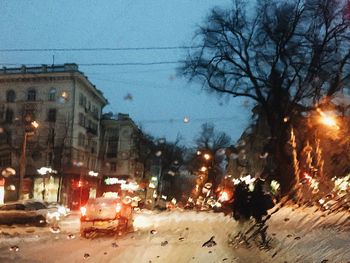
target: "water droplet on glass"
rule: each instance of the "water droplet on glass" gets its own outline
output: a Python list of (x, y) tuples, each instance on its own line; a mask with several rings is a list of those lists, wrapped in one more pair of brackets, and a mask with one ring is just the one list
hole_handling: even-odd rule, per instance
[(57, 234), (55, 233), (60, 233), (60, 227), (58, 226), (51, 226), (50, 229), (51, 232)]
[(90, 256), (90, 254), (86, 253), (84, 255), (84, 259), (88, 259)]
[(165, 242), (161, 242), (161, 246), (166, 246), (168, 243), (168, 241), (163, 241)]
[(184, 239), (184, 237), (180, 237), (179, 240), (179, 241), (183, 241)]
[(74, 239), (75, 237), (75, 235), (73, 234), (68, 234), (67, 237), (67, 239)]
[(216, 242), (214, 240), (214, 236), (211, 237), (211, 238), (202, 245), (202, 247), (212, 247), (216, 245)]
[(11, 251), (15, 251), (15, 252), (19, 251), (19, 247), (16, 245), (12, 246), (8, 249)]
[(188, 123), (190, 119), (188, 118), (190, 117), (184, 117), (183, 121), (184, 123)]
[(158, 157), (162, 155), (162, 151), (158, 151), (154, 154)]
[(126, 101), (132, 101), (133, 99), (133, 98), (132, 94), (128, 93), (124, 96), (123, 100), (124, 99)]
[(112, 245), (112, 247), (116, 248), (119, 247), (117, 243), (115, 242), (113, 242)]

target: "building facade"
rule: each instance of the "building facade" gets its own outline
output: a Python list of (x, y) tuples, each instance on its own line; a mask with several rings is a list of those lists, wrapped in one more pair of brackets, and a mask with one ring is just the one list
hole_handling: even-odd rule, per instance
[(101, 131), (101, 154), (100, 152), (102, 166), (101, 169), (103, 176), (101, 187), (103, 192), (118, 192), (120, 196), (126, 194), (133, 196), (138, 196), (142, 199), (144, 199), (146, 194), (146, 181), (149, 180), (147, 172), (149, 170), (147, 166), (149, 160), (148, 155), (150, 151), (146, 139), (140, 130), (129, 116), (128, 114), (123, 114), (119, 113), (116, 117), (111, 114), (105, 114), (101, 121), (102, 130)]
[[(98, 154), (100, 150), (100, 139), (102, 110), (107, 101), (102, 92), (98, 90), (78, 68), (77, 64), (66, 64), (49, 66), (12, 68), (8, 69), (0, 69), (0, 169), (2, 173), (0, 184), (4, 193), (3, 201), (11, 201), (20, 198), (36, 198), (48, 201), (60, 201), (74, 209), (91, 196), (96, 196), (98, 185), (102, 178)], [(7, 171), (12, 169), (13, 173), (7, 173)]]

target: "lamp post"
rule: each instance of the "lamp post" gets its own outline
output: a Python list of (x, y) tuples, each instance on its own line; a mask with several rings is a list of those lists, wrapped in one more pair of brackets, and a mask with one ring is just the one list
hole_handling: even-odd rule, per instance
[[(19, 181), (18, 200), (23, 199), (23, 184), (24, 178), (26, 171), (26, 152), (27, 142), (28, 136), (34, 135), (34, 131), (32, 130), (28, 131), (25, 127), (23, 142), (20, 159), (19, 166)], [(29, 124), (35, 129), (37, 129), (39, 125), (36, 121), (33, 121)]]

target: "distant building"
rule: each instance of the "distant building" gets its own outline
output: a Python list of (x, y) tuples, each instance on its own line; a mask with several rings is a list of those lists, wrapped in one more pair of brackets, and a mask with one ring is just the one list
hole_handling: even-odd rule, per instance
[[(0, 196), (2, 188), (5, 193), (5, 201), (16, 200), (19, 195), (20, 172), (24, 170), (23, 187), (23, 198), (39, 198), (48, 201), (60, 200), (72, 208), (76, 208), (90, 196), (96, 196), (98, 185), (102, 177), (98, 155), (100, 151), (100, 121), (103, 107), (108, 103), (103, 95), (78, 68), (76, 64), (59, 65), (35, 67), (7, 68), (0, 69), (0, 170), (4, 171), (8, 166), (16, 171), (15, 175), (4, 174), (2, 186), (0, 181)], [(39, 174), (38, 169), (43, 167), (50, 168), (45, 170), (43, 174)], [(35, 120), (39, 125), (36, 129), (30, 125)], [(21, 168), (26, 162), (25, 169)]]
[(101, 156), (102, 164), (101, 171), (103, 175), (102, 188), (104, 192), (117, 192), (121, 195), (124, 190), (144, 198), (145, 196), (146, 181), (148, 181), (147, 174), (148, 169), (147, 166), (149, 158), (150, 149), (147, 140), (128, 114), (119, 113), (115, 118), (112, 114), (104, 114), (101, 121), (102, 129), (101, 140), (102, 142), (100, 156)]

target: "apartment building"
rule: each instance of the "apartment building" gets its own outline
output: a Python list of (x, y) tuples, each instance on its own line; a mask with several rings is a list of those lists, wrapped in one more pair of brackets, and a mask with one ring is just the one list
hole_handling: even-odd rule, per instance
[(101, 151), (101, 161), (102, 165), (101, 170), (104, 176), (101, 185), (102, 192), (118, 192), (121, 196), (125, 192), (129, 192), (129, 195), (138, 195), (144, 198), (145, 196), (146, 182), (149, 179), (147, 173), (149, 169), (148, 165), (150, 160), (149, 155), (150, 152), (149, 143), (140, 130), (129, 116), (130, 115), (120, 113), (113, 117), (113, 114), (105, 114), (101, 121), (102, 129), (101, 140), (102, 138)]
[(0, 180), (0, 202), (14, 200), (18, 198), (36, 198), (51, 201), (59, 200), (72, 208), (76, 208), (90, 196), (96, 196), (98, 185), (102, 179), (98, 154), (100, 150), (100, 122), (103, 107), (108, 103), (101, 91), (97, 89), (79, 69), (76, 64), (57, 65), (36, 67), (4, 68), (0, 69), (0, 169), (2, 176)]

